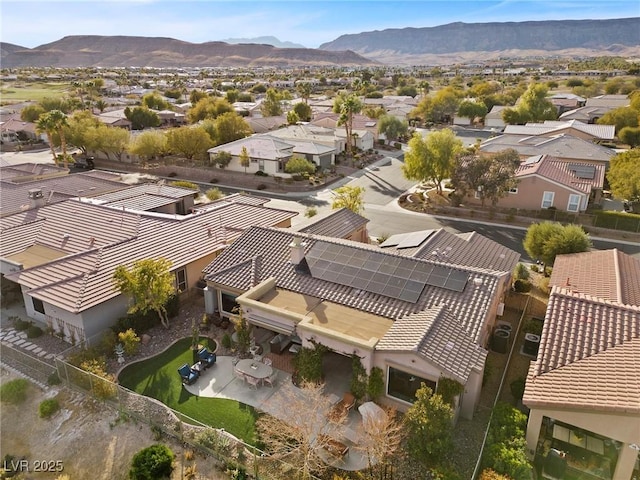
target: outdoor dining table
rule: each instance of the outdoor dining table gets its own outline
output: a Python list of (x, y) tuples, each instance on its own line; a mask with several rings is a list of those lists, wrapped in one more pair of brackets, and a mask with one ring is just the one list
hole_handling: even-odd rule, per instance
[(244, 359), (237, 362), (236, 367), (235, 367), (237, 371), (245, 375), (261, 380), (266, 378), (270, 376), (273, 372), (273, 368), (264, 364), (264, 363), (256, 361), (252, 359)]

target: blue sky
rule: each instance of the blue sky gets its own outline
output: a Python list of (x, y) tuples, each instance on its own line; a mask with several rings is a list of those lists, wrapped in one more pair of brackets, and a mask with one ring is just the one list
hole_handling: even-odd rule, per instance
[(249, 38), (268, 35), (314, 48), (343, 34), (394, 28), (435, 26), (458, 21), (467, 23), (546, 20), (624, 18), (640, 16), (640, 0), (478, 0), (474, 1), (452, 0), (418, 0), (399, 2), (383, 0), (354, 1), (338, 0), (320, 2), (299, 0), (277, 1), (210, 0), (206, 1), (130, 0), (103, 1), (91, 0), (62, 1), (0, 0), (1, 40), (31, 48), (57, 40), (68, 35), (115, 35), (164, 36), (197, 43), (240, 37)]

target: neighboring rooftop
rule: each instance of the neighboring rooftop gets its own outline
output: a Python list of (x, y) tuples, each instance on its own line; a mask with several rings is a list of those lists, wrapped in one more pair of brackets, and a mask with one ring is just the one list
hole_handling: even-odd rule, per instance
[(304, 233), (337, 238), (344, 238), (349, 234), (367, 224), (369, 220), (361, 216), (346, 208), (340, 208), (342, 209), (329, 211), (325, 214), (313, 217), (296, 228), (299, 231)]

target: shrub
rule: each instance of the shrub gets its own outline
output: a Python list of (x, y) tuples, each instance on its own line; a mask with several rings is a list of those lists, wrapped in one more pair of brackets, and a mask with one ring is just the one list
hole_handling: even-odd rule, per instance
[(222, 338), (221, 341), (223, 347), (227, 349), (231, 348), (232, 342), (230, 335), (227, 333), (225, 333)]
[(211, 201), (217, 200), (223, 197), (224, 195), (222, 191), (219, 188), (215, 187), (217, 188), (212, 188), (207, 190), (205, 193), (206, 197)]
[(156, 444), (139, 451), (133, 458), (131, 467), (129, 471), (129, 478), (132, 480), (155, 480), (163, 478), (169, 478), (173, 470), (173, 464), (174, 454), (167, 446), (160, 444)]
[(262, 184), (257, 185), (256, 189), (259, 190), (264, 190), (268, 187), (265, 184), (261, 183)]
[(317, 209), (314, 207), (308, 207), (305, 212), (305, 216), (308, 218), (310, 218), (316, 215), (317, 215)]
[(217, 184), (219, 181), (219, 179), (214, 177), (215, 178), (210, 179), (209, 182), (209, 183), (213, 184)]
[(98, 399), (106, 399), (112, 397), (117, 393), (117, 389), (114, 383), (115, 381), (115, 376), (111, 374), (107, 373), (105, 359), (95, 359), (93, 360), (87, 360), (80, 365), (80, 368), (85, 371), (93, 374), (101, 378), (91, 377), (90, 379), (91, 391)]
[(538, 266), (539, 265), (533, 264), (530, 267), (531, 271), (538, 273), (539, 273), (540, 270)]
[(57, 412), (60, 408), (59, 401), (55, 398), (50, 398), (52, 399), (47, 399), (43, 401), (39, 404), (39, 414), (40, 418), (48, 418)]
[(261, 170), (257, 170), (259, 171), (256, 171), (254, 175), (259, 176), (266, 177), (269, 175), (267, 174), (263, 171)]
[(550, 277), (552, 273), (552, 268), (547, 266), (544, 270), (544, 276), (546, 277)]
[(550, 293), (550, 289), (549, 285), (550, 281), (550, 279), (551, 278), (545, 277), (540, 280), (539, 285), (540, 290), (548, 294)]
[(519, 293), (524, 293), (529, 292), (531, 288), (531, 283), (528, 281), (519, 279), (514, 282), (514, 290)]
[(384, 374), (381, 368), (377, 367), (373, 367), (371, 370), (368, 381), (367, 390), (368, 395), (371, 400), (375, 400), (381, 396), (384, 392), (385, 385), (384, 382)]
[(530, 276), (529, 272), (524, 264), (520, 263), (518, 263), (515, 269), (514, 275), (514, 279), (527, 280), (531, 277)]
[(49, 375), (47, 380), (47, 384), (51, 386), (58, 385), (62, 382), (61, 381), (57, 373), (58, 372), (53, 372), (53, 373)]
[(28, 329), (32, 322), (23, 320), (21, 318), (17, 317), (16, 318), (14, 325), (15, 330), (20, 331), (24, 331)]
[(530, 333), (536, 335), (541, 335), (543, 328), (543, 322), (538, 319), (530, 319), (524, 322), (523, 329), (524, 333)]
[(177, 177), (177, 173), (175, 172), (170, 172), (167, 176), (167, 177), (172, 178)]
[(523, 377), (519, 377), (510, 383), (510, 389), (513, 396), (516, 402), (521, 401), (523, 397), (525, 388), (525, 380)]
[(35, 325), (30, 325), (27, 329), (27, 338), (36, 338), (42, 335), (43, 334), (43, 330), (39, 327)]
[(0, 401), (4, 403), (19, 404), (26, 400), (26, 392), (29, 385), (28, 381), (24, 379), (15, 379), (6, 383), (0, 387)]
[(134, 355), (137, 351), (139, 347), (140, 339), (136, 333), (133, 329), (129, 328), (124, 332), (119, 332), (118, 337), (119, 342), (123, 344), (124, 350), (127, 355)]

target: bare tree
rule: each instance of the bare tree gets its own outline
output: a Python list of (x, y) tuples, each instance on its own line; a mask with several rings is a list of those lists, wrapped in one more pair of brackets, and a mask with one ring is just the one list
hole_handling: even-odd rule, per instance
[(355, 448), (363, 452), (369, 462), (366, 477), (372, 480), (379, 479), (385, 479), (393, 460), (401, 455), (403, 451), (401, 447), (406, 435), (404, 425), (394, 408), (381, 409), (379, 415), (363, 417), (363, 421), (358, 431), (359, 444)]
[(272, 404), (281, 406), (280, 410), (271, 412), (259, 418), (256, 424), (258, 433), (267, 453), (271, 459), (287, 462), (298, 469), (295, 478), (302, 480), (310, 479), (315, 474), (321, 474), (328, 466), (326, 461), (330, 443), (340, 437), (341, 427), (346, 417), (330, 418), (331, 401), (324, 393), (324, 384), (304, 383), (300, 389), (290, 384), (282, 387), (276, 394), (282, 397)]

